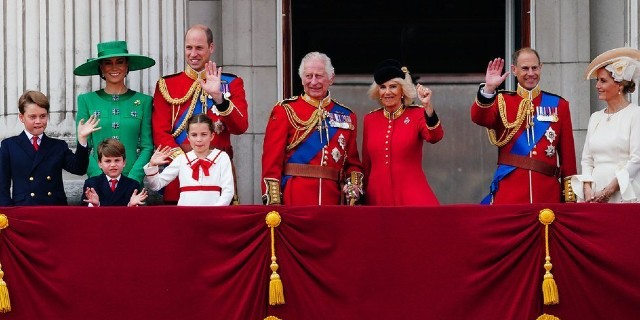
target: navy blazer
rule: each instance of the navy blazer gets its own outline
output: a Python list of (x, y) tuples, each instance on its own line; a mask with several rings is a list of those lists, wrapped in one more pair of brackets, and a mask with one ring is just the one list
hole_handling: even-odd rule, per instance
[[(89, 149), (78, 144), (75, 155), (70, 149), (65, 141), (49, 137), (45, 133), (42, 137), (38, 152), (35, 149), (24, 131), (19, 135), (7, 138), (0, 143), (0, 206), (58, 205), (67, 205), (67, 198), (64, 190), (62, 170), (78, 175), (84, 175), (87, 171), (89, 155)], [(11, 196), (9, 190), (12, 186)]]
[(81, 203), (84, 205), (89, 205), (82, 200), (86, 199), (84, 192), (88, 187), (94, 188), (99, 197), (100, 206), (127, 206), (134, 191), (135, 190), (141, 191), (141, 187), (139, 182), (131, 178), (121, 175), (120, 179), (114, 191), (111, 191), (110, 184), (105, 174), (103, 174), (86, 179), (83, 187), (83, 191), (81, 199)]

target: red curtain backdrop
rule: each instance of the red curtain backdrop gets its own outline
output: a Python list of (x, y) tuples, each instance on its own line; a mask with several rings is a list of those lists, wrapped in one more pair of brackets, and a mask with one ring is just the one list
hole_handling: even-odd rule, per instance
[[(315, 319), (535, 319), (545, 312), (563, 319), (640, 319), (640, 205), (562, 204), (549, 206), (537, 205), (487, 206), (471, 205), (391, 208), (375, 207), (279, 207), (245, 206), (218, 208), (143, 207), (135, 208), (28, 207), (0, 209), (9, 219), (9, 227), (0, 232), (0, 259), (11, 298), (12, 312), (0, 315), (0, 319), (263, 319), (270, 315), (286, 320)], [(276, 252), (287, 304), (279, 306), (268, 306), (270, 239), (264, 216), (271, 210), (278, 210), (283, 221), (276, 231)], [(559, 288), (560, 305), (543, 306), (541, 289), (544, 270), (544, 227), (538, 220), (539, 210), (547, 207), (555, 211), (556, 221), (550, 225), (550, 252), (554, 278)]]

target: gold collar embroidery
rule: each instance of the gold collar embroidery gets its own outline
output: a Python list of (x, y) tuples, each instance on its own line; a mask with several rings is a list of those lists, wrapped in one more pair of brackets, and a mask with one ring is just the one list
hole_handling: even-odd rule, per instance
[(537, 85), (531, 90), (530, 91), (524, 88), (518, 83), (517, 88), (517, 94), (521, 97), (525, 99), (531, 100), (535, 99), (539, 94), (540, 96), (541, 91), (538, 85)]
[(405, 109), (404, 105), (401, 105), (398, 109), (392, 112), (390, 112), (385, 108), (383, 106), (383, 113), (385, 117), (385, 118), (389, 119), (394, 120), (400, 117), (404, 111)]
[(184, 71), (186, 75), (190, 78), (194, 80), (201, 79), (206, 79), (206, 70), (203, 70), (199, 72), (195, 70), (188, 65), (187, 64), (185, 71)]
[(305, 94), (302, 95), (302, 99), (306, 101), (308, 103), (317, 108), (323, 108), (327, 106), (331, 103), (331, 100), (330, 93), (324, 98), (321, 100), (317, 100), (313, 98), (312, 98), (305, 93)]

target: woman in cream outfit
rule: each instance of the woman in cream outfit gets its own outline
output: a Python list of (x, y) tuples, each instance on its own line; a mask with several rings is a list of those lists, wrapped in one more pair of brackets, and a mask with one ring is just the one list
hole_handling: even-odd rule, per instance
[(582, 174), (572, 177), (572, 185), (579, 202), (607, 202), (611, 203), (628, 202), (637, 202), (640, 195), (640, 107), (628, 101), (627, 95), (634, 92), (636, 86), (634, 82), (640, 75), (640, 51), (632, 48), (617, 48), (603, 53), (594, 59), (587, 69), (586, 75), (587, 79), (595, 78), (599, 99), (606, 102), (606, 108), (592, 114), (589, 121), (587, 134), (581, 161), (582, 169)]

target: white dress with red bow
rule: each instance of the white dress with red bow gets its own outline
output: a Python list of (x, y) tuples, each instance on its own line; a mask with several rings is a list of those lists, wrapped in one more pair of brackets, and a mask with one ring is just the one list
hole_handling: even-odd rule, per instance
[(172, 161), (161, 173), (158, 166), (145, 165), (144, 170), (146, 175), (144, 179), (145, 184), (150, 190), (158, 191), (179, 176), (180, 188), (180, 195), (178, 203), (179, 206), (220, 206), (229, 205), (233, 197), (234, 189), (234, 184), (230, 159), (226, 152), (214, 148), (205, 159), (200, 159), (195, 155), (194, 151), (182, 154)]

